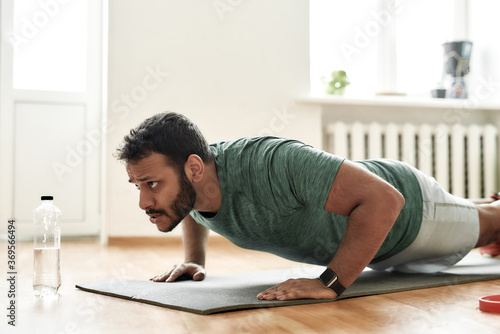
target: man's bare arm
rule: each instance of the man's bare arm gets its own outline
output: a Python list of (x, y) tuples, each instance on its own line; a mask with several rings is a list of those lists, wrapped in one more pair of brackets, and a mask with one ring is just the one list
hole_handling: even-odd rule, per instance
[(325, 210), (349, 217), (345, 234), (342, 242), (336, 254), (328, 265), (339, 277), (339, 282), (346, 287), (350, 286), (373, 258), (381, 246), (395, 222), (405, 202), (404, 197), (394, 187), (375, 175), (349, 161), (345, 161), (342, 165), (331, 189), (325, 206)]
[(183, 275), (187, 275), (196, 281), (202, 280), (206, 277), (206, 272), (204, 268), (205, 262), (206, 247), (208, 238), (209, 230), (195, 221), (189, 214), (182, 222), (183, 228), (183, 241), (185, 253), (185, 262), (179, 265), (175, 265), (170, 270), (151, 279), (156, 282), (173, 282)]
[(199, 224), (189, 215), (182, 221), (183, 227), (183, 242), (185, 254), (185, 262), (191, 262), (196, 263), (202, 266), (205, 266), (206, 247), (208, 239), (209, 230), (204, 226)]
[[(336, 254), (328, 265), (339, 277), (339, 282), (345, 287), (350, 286), (376, 254), (396, 220), (404, 204), (404, 197), (392, 186), (374, 174), (351, 162), (346, 160), (340, 168), (331, 189), (324, 210), (349, 217), (345, 234)], [(257, 298), (266, 300), (275, 299), (284, 300), (306, 298), (328, 299), (338, 297), (334, 291), (326, 287), (317, 279), (297, 279), (286, 281), (259, 294)]]

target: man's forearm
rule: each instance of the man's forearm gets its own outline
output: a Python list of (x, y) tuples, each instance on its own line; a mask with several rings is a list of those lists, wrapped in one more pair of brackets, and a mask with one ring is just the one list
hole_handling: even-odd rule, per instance
[(382, 201), (378, 200), (369, 201), (361, 204), (354, 209), (349, 216), (347, 227), (343, 240), (337, 252), (329, 264), (328, 267), (335, 271), (339, 277), (339, 282), (345, 287), (350, 286), (371, 261), (381, 246), (397, 218), (401, 209), (404, 204), (404, 198), (398, 193), (394, 193)]
[(193, 262), (203, 266), (205, 265), (206, 246), (208, 238), (209, 230), (205, 227), (197, 223), (192, 217), (188, 215), (182, 222), (183, 226), (183, 242), (185, 254), (185, 262)]

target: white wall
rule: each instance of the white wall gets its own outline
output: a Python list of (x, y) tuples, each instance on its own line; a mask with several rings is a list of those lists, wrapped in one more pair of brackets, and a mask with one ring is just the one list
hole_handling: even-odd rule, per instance
[[(110, 0), (109, 15), (108, 114), (106, 198), (106, 224), (109, 236), (159, 236), (158, 232), (138, 206), (138, 191), (128, 181), (124, 167), (111, 156), (126, 133), (147, 117), (161, 111), (181, 112), (198, 124), (209, 142), (232, 139), (250, 135), (271, 134), (300, 140), (321, 148), (321, 126), (318, 112), (294, 103), (295, 98), (309, 92), (308, 0), (201, 1), (195, 0)], [(156, 77), (150, 74), (157, 71)]]

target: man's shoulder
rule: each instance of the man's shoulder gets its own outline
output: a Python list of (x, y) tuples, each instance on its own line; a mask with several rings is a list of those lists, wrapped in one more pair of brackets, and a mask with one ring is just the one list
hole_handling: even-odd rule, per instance
[(265, 137), (246, 137), (231, 141), (224, 141), (211, 144), (210, 146), (218, 171), (230, 177), (234, 176), (240, 179), (247, 177), (249, 182), (255, 182), (255, 177), (260, 177), (265, 175), (264, 170), (286, 168), (287, 162), (294, 147), (306, 146), (302, 143), (297, 141), (279, 137), (263, 136)]
[(210, 146), (217, 147), (221, 146), (226, 147), (237, 145), (237, 146), (242, 145), (253, 145), (261, 143), (279, 143), (289, 141), (296, 141), (298, 140), (289, 139), (281, 137), (273, 136), (249, 136), (245, 137), (242, 137), (238, 139), (232, 140), (227, 140), (211, 143)]
[(296, 145), (305, 145), (305, 144), (297, 140), (280, 137), (272, 136), (251, 136), (249, 137), (244, 137), (234, 140), (225, 141), (221, 141), (210, 144), (210, 147), (214, 153), (214, 151), (220, 154), (226, 151), (232, 151), (253, 150), (251, 149), (260, 150), (264, 150), (275, 147), (280, 147), (285, 145), (283, 144)]

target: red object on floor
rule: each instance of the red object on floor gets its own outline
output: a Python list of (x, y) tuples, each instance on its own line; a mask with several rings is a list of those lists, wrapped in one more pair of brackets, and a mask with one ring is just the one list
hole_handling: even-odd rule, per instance
[(500, 295), (491, 295), (493, 296), (489, 296), (481, 297), (479, 300), (479, 308), (481, 311), (492, 312), (500, 312)]
[(480, 254), (485, 255), (490, 255), (491, 257), (495, 257), (499, 255), (500, 255), (500, 242), (496, 242), (486, 246), (480, 247), (479, 250)]

